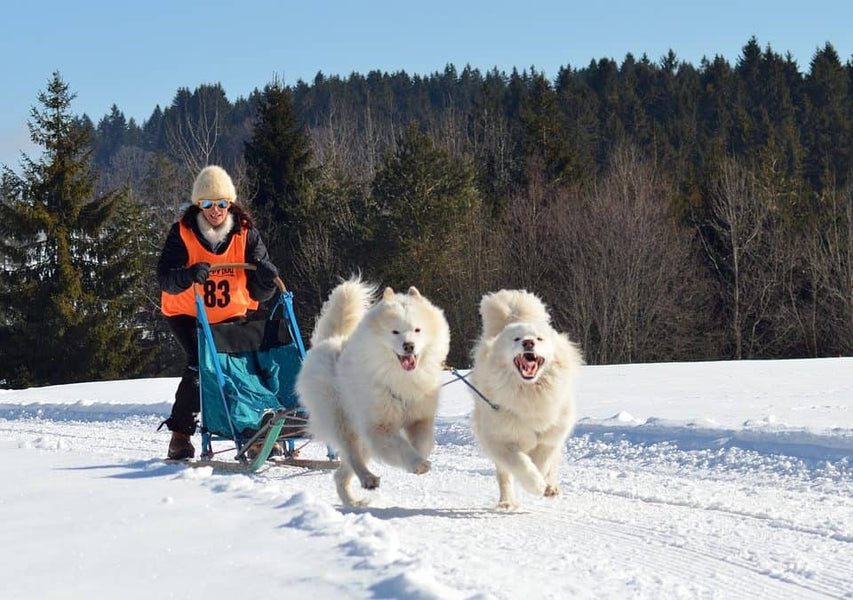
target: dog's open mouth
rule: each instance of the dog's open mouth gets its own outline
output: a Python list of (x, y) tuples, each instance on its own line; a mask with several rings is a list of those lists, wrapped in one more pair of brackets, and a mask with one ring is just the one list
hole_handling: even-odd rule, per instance
[(527, 380), (535, 378), (539, 370), (544, 363), (544, 358), (532, 352), (525, 352), (516, 356), (513, 361), (522, 378)]
[(400, 362), (402, 368), (406, 371), (410, 371), (414, 370), (417, 366), (418, 359), (417, 355), (413, 354), (398, 355), (397, 356)]

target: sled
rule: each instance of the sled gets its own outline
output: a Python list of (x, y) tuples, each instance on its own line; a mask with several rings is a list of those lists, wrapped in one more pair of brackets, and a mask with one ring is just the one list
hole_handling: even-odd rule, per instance
[[(294, 466), (312, 469), (335, 469), (340, 463), (332, 447), (325, 447), (325, 456), (306, 457), (302, 451), (313, 442), (307, 429), (309, 414), (298, 403), (294, 385), (306, 353), (293, 309), (292, 295), (278, 276), (275, 281), (280, 293), (271, 310), (252, 312), (246, 320), (213, 324), (209, 322), (198, 284), (194, 286), (198, 325), (200, 420), (202, 441), (200, 459), (182, 462), (191, 466), (208, 466), (221, 470), (256, 472), (270, 466)], [(237, 269), (254, 270), (254, 265), (242, 263), (213, 265), (210, 270)], [(277, 444), (282, 449), (281, 456), (270, 456)], [(234, 457), (223, 459), (216, 456), (232, 452)], [(213, 449), (222, 442), (227, 442), (225, 449)]]

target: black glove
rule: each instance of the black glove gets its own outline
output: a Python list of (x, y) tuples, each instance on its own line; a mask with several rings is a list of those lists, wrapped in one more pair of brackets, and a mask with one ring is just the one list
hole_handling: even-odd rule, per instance
[(271, 262), (267, 260), (261, 260), (256, 265), (256, 277), (258, 281), (268, 287), (272, 286), (276, 277), (278, 277), (279, 273), (277, 267)]
[(191, 265), (185, 269), (187, 285), (188, 288), (193, 283), (203, 284), (207, 280), (211, 267), (210, 263), (202, 262), (198, 262)]

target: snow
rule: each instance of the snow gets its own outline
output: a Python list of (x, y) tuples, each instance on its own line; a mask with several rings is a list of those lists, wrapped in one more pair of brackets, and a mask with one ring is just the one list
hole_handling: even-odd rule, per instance
[(513, 512), (495, 510), (498, 492), (493, 467), (478, 449), (467, 418), (476, 399), (450, 375), (442, 393), (432, 471), (420, 477), (377, 465), (383, 483), (366, 509), (341, 507), (329, 473), (280, 466), (251, 476), (162, 463), (169, 434), (155, 429), (169, 411), (177, 379), (143, 379), (0, 391), (0, 497), (0, 566), (2, 597), (9, 599), (247, 597), (260, 594), (299, 598), (511, 599), (524, 598), (853, 598), (853, 358), (805, 360), (584, 366), (577, 392), (579, 422), (565, 449), (558, 498), (534, 498), (519, 489), (520, 510)]

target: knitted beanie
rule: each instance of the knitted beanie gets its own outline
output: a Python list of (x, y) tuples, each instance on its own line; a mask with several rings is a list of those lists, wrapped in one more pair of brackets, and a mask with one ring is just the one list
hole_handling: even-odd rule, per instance
[(212, 200), (224, 198), (233, 201), (236, 199), (236, 190), (230, 177), (224, 169), (215, 165), (211, 165), (202, 169), (195, 180), (192, 191), (191, 202), (196, 205), (201, 200)]

